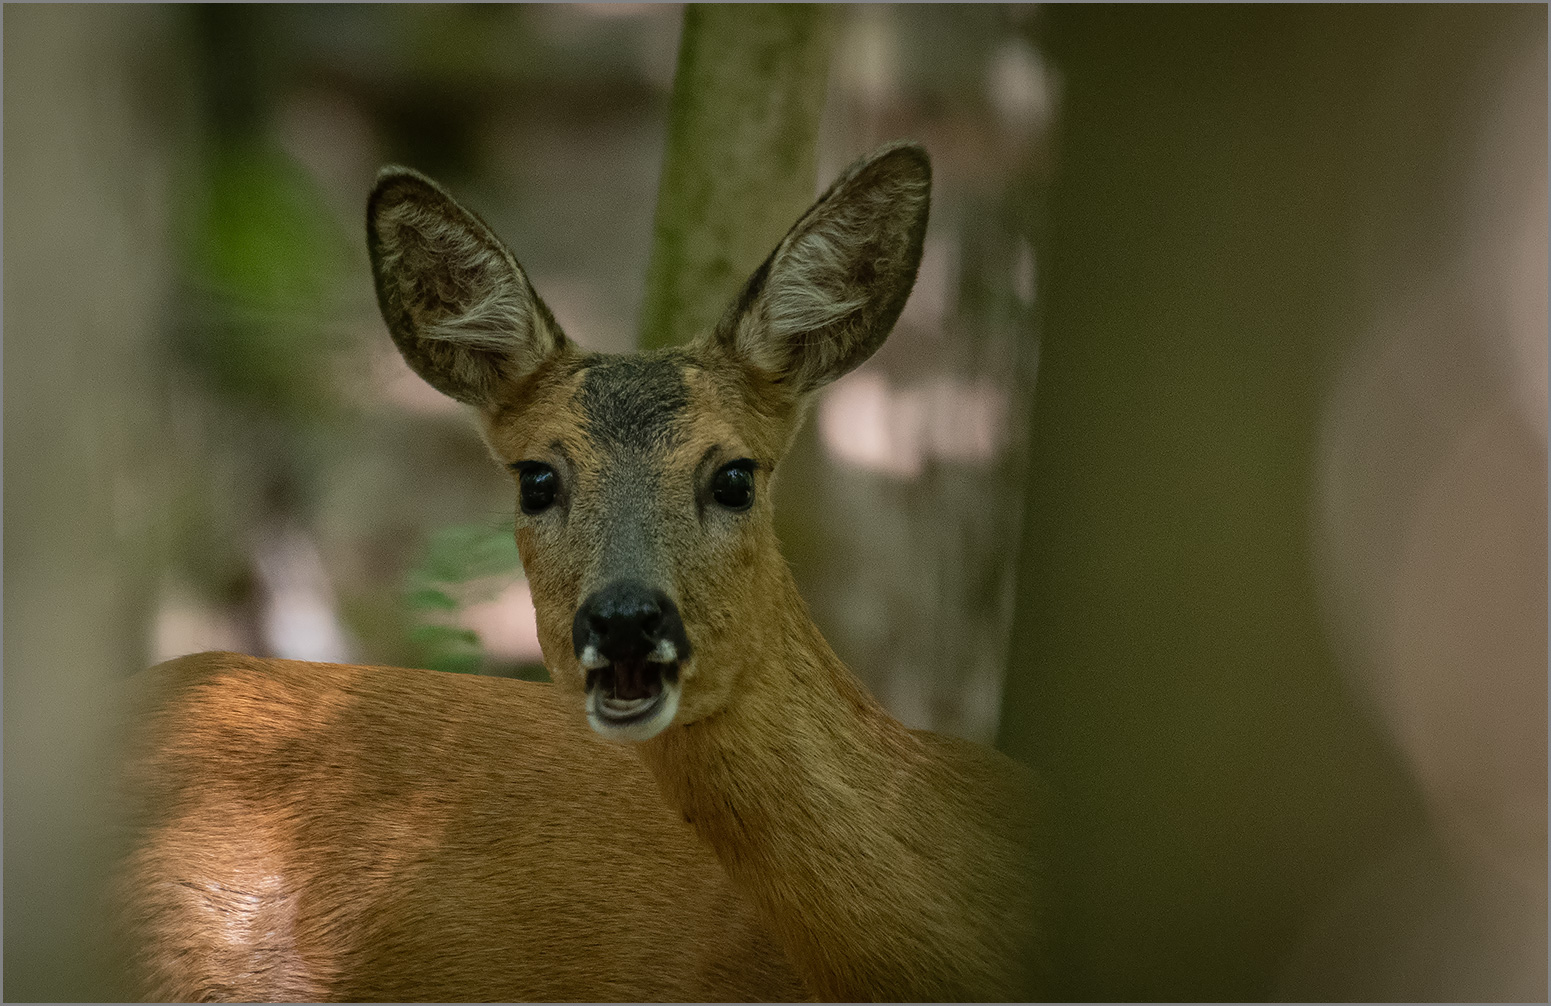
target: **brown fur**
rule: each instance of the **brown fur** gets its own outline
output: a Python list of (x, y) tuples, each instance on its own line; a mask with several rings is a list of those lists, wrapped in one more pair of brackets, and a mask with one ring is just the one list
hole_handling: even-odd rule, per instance
[(748, 905), (683, 819), (664, 807), (651, 778), (630, 751), (592, 735), (577, 709), (549, 686), (426, 671), (304, 663), (213, 653), (176, 660), (144, 673), (143, 726), (129, 763), (141, 838), (120, 882), (119, 909), (132, 936), (134, 965), (146, 998), (175, 1001), (299, 1001), (727, 1000), (804, 998), (806, 994)]
[[(372, 256), (385, 317), (406, 357), (432, 383), (477, 405), (488, 447), (499, 461), (549, 464), (560, 485), (552, 507), (517, 517), (517, 537), (554, 688), (410, 671), (295, 664), (218, 655), (163, 666), (136, 769), (147, 827), (126, 880), (130, 917), (153, 994), (186, 997), (678, 998), (1017, 999), (1030, 997), (1040, 969), (1028, 935), (1037, 907), (1037, 787), (1028, 771), (989, 749), (903, 728), (869, 696), (816, 632), (779, 551), (770, 510), (774, 475), (813, 391), (862, 362), (888, 334), (912, 285), (925, 226), (930, 169), (919, 148), (895, 145), (857, 164), (793, 227), (718, 326), (691, 346), (628, 359), (583, 353), (561, 335), (515, 262), (483, 225), (418, 175), (385, 171), (371, 205)], [(584, 728), (585, 673), (573, 648), (572, 620), (589, 596), (624, 577), (665, 593), (681, 615), (693, 655), (679, 662), (677, 714), (665, 728), (628, 749), (604, 744)], [(719, 507), (708, 488), (719, 465), (754, 461), (755, 500), (747, 511)]]
[[(845, 1000), (1020, 999), (1036, 988), (1038, 966), (1025, 936), (1036, 910), (1037, 787), (1028, 771), (989, 749), (903, 728), (868, 695), (814, 629), (773, 536), (768, 482), (760, 478), (752, 518), (733, 536), (708, 533), (691, 519), (692, 504), (668, 497), (656, 519), (664, 568), (698, 656), (683, 672), (684, 693), (676, 726), (640, 746), (642, 756), (671, 806), (685, 814), (772, 926), (795, 966), (821, 998)], [(530, 399), (528, 411), (491, 424), (491, 447), (500, 457), (544, 457), (543, 445), (560, 439), (577, 463), (570, 525), (555, 539), (533, 526), (519, 531), (520, 549), (533, 586), (545, 654), (559, 687), (581, 702), (583, 675), (570, 648), (570, 619), (592, 585), (581, 561), (603, 518), (586, 510), (602, 465), (597, 450), (574, 432), (577, 417), (566, 409), (568, 386)], [(794, 426), (798, 402), (778, 386), (732, 369), (713, 347), (670, 354), (682, 360), (691, 395), (677, 446), (656, 456), (653, 466), (688, 496), (697, 460), (714, 444), (728, 457), (748, 456), (772, 471)]]

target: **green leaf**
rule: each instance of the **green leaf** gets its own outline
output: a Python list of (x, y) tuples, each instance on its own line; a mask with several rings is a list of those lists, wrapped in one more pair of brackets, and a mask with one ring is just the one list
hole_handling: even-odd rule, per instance
[(435, 655), (425, 662), (430, 669), (449, 673), (470, 674), (478, 674), (482, 663), (482, 656), (477, 653), (469, 654), (448, 653)]
[(465, 585), (520, 571), (521, 565), (510, 524), (467, 523), (443, 526), (432, 531), (416, 564), (405, 575), (403, 602), (412, 626), (407, 635), (422, 652), (421, 662), (434, 669), (463, 673), (477, 673), (485, 660), (478, 633), (451, 624), (464, 604), (483, 599)]
[(460, 643), (478, 648), (480, 640), (476, 632), (458, 627), (434, 623), (416, 625), (409, 633), (411, 641), (430, 647), (449, 648)]
[(457, 601), (444, 591), (429, 587), (425, 587), (409, 592), (406, 598), (406, 603), (411, 609), (420, 611), (431, 610), (449, 611), (456, 610), (459, 606)]

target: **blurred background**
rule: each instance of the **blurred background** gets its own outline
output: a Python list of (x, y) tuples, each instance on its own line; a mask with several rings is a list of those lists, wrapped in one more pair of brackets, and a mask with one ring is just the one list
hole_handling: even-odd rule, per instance
[[(935, 160), (934, 205), (919, 282), (897, 330), (873, 361), (824, 392), (781, 477), (778, 530), (816, 621), (842, 657), (905, 723), (995, 744), (1041, 771), (1053, 792), (1050, 942), (1058, 999), (1542, 999), (1546, 996), (1547, 61), (1544, 7), (1210, 8), (858, 5), (838, 12), (817, 150), (818, 186), (883, 140), (920, 139)], [(464, 410), (421, 383), (399, 360), (377, 314), (363, 242), (364, 198), (379, 165), (404, 162), (438, 178), (503, 235), (570, 336), (589, 349), (627, 351), (636, 343), (683, 9), (677, 4), (528, 6), (6, 7), (4, 11), (4, 514), (5, 998), (113, 999), (96, 901), (109, 860), (116, 686), (149, 663), (206, 648), (544, 679), (527, 590), (511, 539), (512, 484), (489, 460)]]

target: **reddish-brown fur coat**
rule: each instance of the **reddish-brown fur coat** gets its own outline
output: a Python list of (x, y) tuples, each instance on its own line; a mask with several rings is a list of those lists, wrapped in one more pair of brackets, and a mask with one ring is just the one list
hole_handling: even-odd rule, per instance
[(142, 995), (165, 1000), (587, 1001), (792, 999), (808, 997), (748, 904), (689, 826), (667, 808), (635, 753), (594, 737), (577, 709), (548, 685), (413, 670), (304, 663), (215, 653), (174, 660), (142, 674), (144, 725), (130, 754), (129, 773), (143, 835), (121, 881), (118, 909), (126, 921)]

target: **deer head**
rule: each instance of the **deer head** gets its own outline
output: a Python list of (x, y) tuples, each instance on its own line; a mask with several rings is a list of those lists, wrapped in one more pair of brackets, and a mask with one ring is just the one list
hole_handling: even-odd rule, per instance
[(382, 171), (368, 204), (368, 242), (381, 312), (404, 359), (432, 386), (475, 409), (490, 452), (511, 471), (517, 487), (516, 539), (531, 586), (545, 661), (558, 685), (584, 698), (588, 721), (604, 737), (637, 742), (723, 710), (768, 660), (774, 627), (770, 610), (786, 572), (773, 529), (770, 487), (812, 393), (864, 362), (884, 341), (907, 299), (919, 264), (930, 194), (930, 163), (920, 146), (895, 143), (857, 162), (801, 217), (747, 282), (714, 328), (683, 348), (620, 356), (584, 352), (568, 340), (516, 261), (488, 226), (431, 180), (402, 167)]

